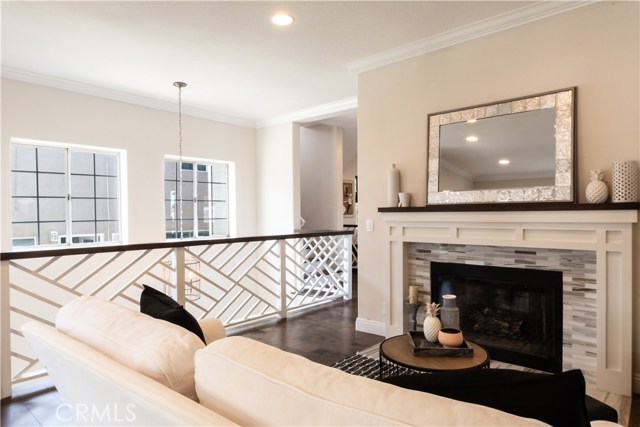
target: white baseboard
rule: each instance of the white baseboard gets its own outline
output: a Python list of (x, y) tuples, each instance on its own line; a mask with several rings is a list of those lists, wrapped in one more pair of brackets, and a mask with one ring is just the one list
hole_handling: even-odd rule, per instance
[(381, 337), (385, 337), (386, 327), (384, 323), (369, 320), (358, 317), (356, 320), (356, 330), (362, 332), (368, 333), (381, 336)]

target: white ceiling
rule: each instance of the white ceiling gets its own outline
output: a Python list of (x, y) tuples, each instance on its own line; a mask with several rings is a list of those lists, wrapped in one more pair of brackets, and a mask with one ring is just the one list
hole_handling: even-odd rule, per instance
[[(176, 111), (177, 90), (172, 83), (180, 80), (189, 84), (183, 91), (183, 110), (185, 114), (246, 126), (257, 127), (288, 121), (337, 125), (345, 128), (345, 163), (355, 156), (356, 144), (357, 73), (373, 68), (586, 5), (591, 1), (289, 1), (13, 1), (1, 0), (2, 76), (171, 111)], [(287, 11), (296, 17), (292, 26), (284, 28), (271, 25), (270, 18), (276, 11)]]

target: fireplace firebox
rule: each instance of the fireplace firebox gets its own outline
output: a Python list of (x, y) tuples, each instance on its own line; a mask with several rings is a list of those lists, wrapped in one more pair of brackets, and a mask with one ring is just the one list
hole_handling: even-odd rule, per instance
[(492, 359), (551, 372), (561, 372), (562, 365), (562, 272), (558, 271), (464, 264), (431, 262), (431, 300), (442, 304), (442, 295), (455, 293), (460, 311), (460, 326), (466, 339), (481, 345), (490, 353)]

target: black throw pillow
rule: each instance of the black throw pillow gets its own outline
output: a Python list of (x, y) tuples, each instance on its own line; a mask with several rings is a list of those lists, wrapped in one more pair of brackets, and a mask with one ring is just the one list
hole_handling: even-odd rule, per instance
[(490, 407), (519, 416), (536, 419), (556, 427), (590, 427), (585, 400), (585, 381), (581, 370), (571, 370), (556, 374), (540, 374), (507, 369), (474, 369), (472, 370), (439, 372), (391, 377), (382, 381), (406, 388), (430, 393), (458, 400)]
[(194, 333), (206, 344), (203, 331), (197, 321), (187, 310), (171, 297), (147, 285), (143, 285), (144, 288), (140, 298), (140, 311), (155, 318), (167, 321), (182, 327)]

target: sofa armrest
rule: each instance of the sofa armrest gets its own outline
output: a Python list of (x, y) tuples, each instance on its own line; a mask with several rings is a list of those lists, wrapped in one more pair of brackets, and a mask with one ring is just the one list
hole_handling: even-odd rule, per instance
[(214, 317), (209, 318), (201, 319), (198, 322), (203, 332), (205, 339), (206, 344), (209, 344), (219, 339), (226, 337), (226, 332), (224, 327), (221, 321)]

